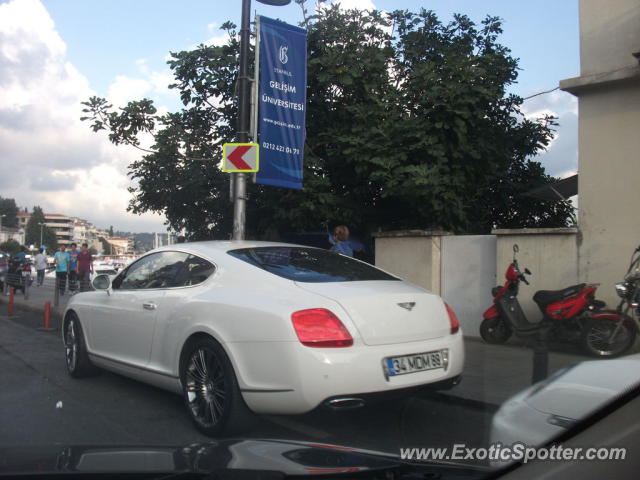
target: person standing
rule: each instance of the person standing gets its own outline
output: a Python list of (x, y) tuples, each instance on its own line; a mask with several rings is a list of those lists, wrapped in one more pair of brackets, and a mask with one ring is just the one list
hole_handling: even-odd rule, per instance
[(69, 280), (69, 290), (71, 294), (77, 293), (78, 285), (77, 287), (78, 271), (77, 260), (79, 252), (77, 249), (77, 244), (72, 242), (71, 247), (68, 253), (70, 258), (69, 267), (69, 274), (68, 272)]
[(37, 274), (37, 285), (38, 287), (43, 285), (44, 278), (47, 265), (47, 260), (44, 254), (44, 249), (40, 247), (38, 254), (35, 255), (34, 260), (34, 264)]
[(349, 235), (350, 235), (348, 227), (344, 225), (340, 225), (335, 227), (333, 235), (329, 234), (329, 241), (332, 246), (330, 250), (337, 253), (353, 257), (353, 250), (350, 245), (349, 240)]
[(21, 262), (25, 261), (26, 259), (27, 254), (27, 250), (25, 246), (21, 246), (20, 249), (19, 253), (16, 254), (14, 258)]
[(66, 287), (67, 276), (69, 269), (70, 257), (68, 252), (66, 252), (66, 247), (63, 245), (61, 245), (59, 250), (54, 256), (54, 260), (56, 267), (56, 280), (61, 295), (64, 295)]
[(90, 277), (93, 272), (93, 262), (92, 255), (88, 249), (88, 243), (82, 243), (81, 250), (77, 257), (77, 268), (80, 285), (80, 291), (82, 292), (90, 290)]

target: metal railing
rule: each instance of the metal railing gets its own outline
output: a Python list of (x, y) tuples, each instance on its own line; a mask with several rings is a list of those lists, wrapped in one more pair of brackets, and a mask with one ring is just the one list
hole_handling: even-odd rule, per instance
[(74, 272), (70, 274), (66, 272), (59, 273), (47, 270), (40, 274), (33, 275), (27, 272), (7, 273), (4, 276), (3, 287), (2, 291), (4, 295), (9, 295), (9, 289), (14, 288), (14, 295), (20, 295), (26, 300), (30, 299), (34, 300), (53, 301), (53, 306), (59, 306), (62, 297), (71, 295), (80, 292), (93, 290), (90, 279), (88, 275), (80, 275)]

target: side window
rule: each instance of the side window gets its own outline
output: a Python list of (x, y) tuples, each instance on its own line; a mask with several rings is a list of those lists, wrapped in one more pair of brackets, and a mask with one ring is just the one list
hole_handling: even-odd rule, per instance
[(168, 288), (177, 286), (181, 276), (185, 268), (185, 262), (190, 255), (180, 252), (158, 252), (144, 257), (133, 264), (114, 282), (114, 289), (124, 289), (122, 290), (141, 289)]
[(214, 273), (215, 267), (209, 261), (193, 255), (190, 255), (184, 263), (184, 271), (176, 279), (176, 286), (185, 286), (196, 285), (205, 281), (208, 277)]
[(126, 289), (124, 290), (144, 288), (144, 284), (148, 281), (151, 266), (157, 259), (160, 253), (156, 253), (144, 257), (136, 261), (126, 268), (126, 270), (116, 277), (112, 283), (113, 290), (121, 289)]

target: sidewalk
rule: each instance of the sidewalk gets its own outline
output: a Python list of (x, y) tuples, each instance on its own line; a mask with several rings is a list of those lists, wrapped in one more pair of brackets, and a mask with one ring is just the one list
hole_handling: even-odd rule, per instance
[[(55, 285), (55, 278), (45, 277), (43, 285), (39, 287), (36, 286), (35, 278), (32, 285), (28, 290), (28, 300), (25, 300), (23, 292), (20, 291), (14, 295), (14, 308), (17, 310), (25, 310), (44, 313), (44, 305), (47, 301), (51, 302), (51, 314), (54, 325), (58, 325), (54, 322), (60, 319), (70, 296), (67, 292), (59, 297), (59, 305), (54, 307)], [(2, 306), (0, 311), (5, 315), (9, 298), (8, 294), (5, 296), (0, 293), (0, 303)]]
[[(531, 348), (519, 344), (490, 345), (477, 338), (465, 337), (465, 364), (461, 383), (449, 391), (441, 392), (444, 396), (456, 398), (477, 404), (478, 408), (494, 410), (512, 396), (531, 385), (533, 365), (533, 352)], [(25, 301), (21, 294), (15, 296), (16, 315), (20, 315), (20, 309), (43, 314), (45, 301), (52, 301), (52, 311), (51, 326), (55, 328), (59, 327), (62, 313), (69, 297), (68, 293), (60, 298), (60, 304), (58, 308), (53, 307), (53, 286), (31, 287), (29, 294), (29, 300)], [(584, 361), (595, 360), (578, 353), (577, 347), (573, 347), (572, 353), (551, 349), (549, 353), (549, 375), (562, 368)], [(1, 296), (0, 316), (6, 315), (8, 297)], [(39, 318), (31, 316), (28, 324), (34, 327), (42, 326)], [(571, 350), (572, 346), (566, 346), (566, 350)]]

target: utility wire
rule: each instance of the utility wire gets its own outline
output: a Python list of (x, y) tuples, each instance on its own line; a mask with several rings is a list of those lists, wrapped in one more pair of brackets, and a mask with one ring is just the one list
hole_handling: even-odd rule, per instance
[(540, 92), (537, 93), (524, 98), (523, 97), (523, 101), (526, 100), (533, 98), (537, 96), (545, 94), (550, 93), (559, 89), (560, 88), (559, 86), (552, 89)]

